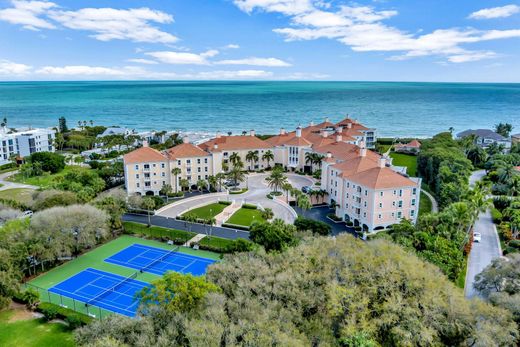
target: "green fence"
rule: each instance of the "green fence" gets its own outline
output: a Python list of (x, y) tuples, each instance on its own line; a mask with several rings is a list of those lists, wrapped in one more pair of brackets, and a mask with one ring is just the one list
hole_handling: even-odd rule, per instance
[(99, 319), (103, 319), (115, 313), (96, 306), (91, 304), (87, 304), (84, 302), (65, 296), (55, 293), (53, 293), (46, 289), (29, 283), (24, 284), (25, 289), (30, 288), (37, 291), (39, 295), (41, 301), (51, 303), (73, 310), (77, 312), (82, 313), (94, 318)]

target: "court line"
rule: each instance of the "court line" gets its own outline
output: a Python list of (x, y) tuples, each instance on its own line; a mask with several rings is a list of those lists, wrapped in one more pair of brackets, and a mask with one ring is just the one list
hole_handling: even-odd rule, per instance
[[(217, 260), (214, 260), (190, 254), (177, 251), (175, 253), (180, 255), (181, 256), (189, 258), (196, 258), (206, 262), (214, 263)], [(170, 251), (169, 250), (161, 248), (150, 246), (143, 245), (134, 243), (123, 250), (125, 250), (134, 246), (139, 248), (156, 250), (166, 252)]]

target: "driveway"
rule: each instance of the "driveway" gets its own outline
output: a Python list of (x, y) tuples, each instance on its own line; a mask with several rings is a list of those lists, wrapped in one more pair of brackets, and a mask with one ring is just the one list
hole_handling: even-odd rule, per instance
[[(477, 220), (474, 225), (474, 232), (477, 232), (481, 234), (481, 243), (473, 243), (468, 261), (465, 285), (465, 295), (467, 298), (471, 298), (478, 295), (478, 294), (473, 287), (476, 275), (483, 271), (492, 261), (492, 260), (501, 256), (502, 252), (496, 227), (492, 221), (492, 218), (489, 209), (486, 212), (480, 213)], [(479, 170), (472, 173), (469, 180), (470, 186), (474, 186), (485, 174), (485, 170)]]
[(1, 188), (0, 186), (0, 191), (5, 190), (17, 188), (33, 189), (37, 189), (40, 187), (30, 185), (17, 183), (8, 181), (6, 181), (7, 178), (17, 173), (19, 171), (9, 171), (11, 172), (7, 172), (0, 174), (0, 184), (2, 184)]
[[(244, 203), (250, 203), (259, 205), (265, 208), (271, 208), (277, 218), (283, 219), (286, 223), (293, 223), (296, 217), (296, 214), (293, 209), (284, 203), (279, 201), (270, 200), (266, 196), (271, 190), (265, 181), (268, 174), (251, 174), (247, 176), (246, 181), (241, 184), (241, 187), (248, 187), (248, 191), (242, 194), (231, 194), (219, 193), (202, 195), (198, 197), (189, 198), (167, 206), (158, 211), (156, 215), (164, 217), (173, 218), (192, 208), (216, 202), (220, 200), (231, 201), (240, 201)], [(312, 185), (314, 181), (309, 177), (293, 174), (287, 174), (288, 180), (295, 188), (300, 189), (304, 186), (308, 185)]]

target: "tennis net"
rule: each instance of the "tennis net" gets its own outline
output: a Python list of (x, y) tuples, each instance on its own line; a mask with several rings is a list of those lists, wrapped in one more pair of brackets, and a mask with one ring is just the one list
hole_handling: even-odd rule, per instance
[(161, 256), (159, 258), (155, 259), (148, 264), (144, 266), (141, 270), (142, 272), (156, 264), (160, 262), (172, 254), (177, 252), (179, 248), (179, 246), (178, 246), (174, 248)]
[(138, 272), (136, 272), (131, 275), (125, 278), (113, 286), (107, 289), (88, 301), (86, 304), (88, 305), (98, 300), (102, 297), (109, 293), (114, 292), (118, 288), (123, 285), (123, 284), (136, 278), (138, 274)]

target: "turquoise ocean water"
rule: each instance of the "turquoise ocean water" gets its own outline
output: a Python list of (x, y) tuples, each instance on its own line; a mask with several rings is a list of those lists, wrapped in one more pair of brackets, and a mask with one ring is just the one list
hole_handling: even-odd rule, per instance
[(243, 130), (255, 129), (259, 133), (277, 133), (280, 127), (292, 130), (298, 124), (306, 125), (312, 120), (321, 122), (326, 115), (335, 122), (348, 115), (377, 130), (380, 136), (429, 136), (452, 127), (457, 131), (469, 128), (488, 128), (501, 121), (512, 123), (515, 128), (513, 133), (520, 133), (520, 84), (415, 83), (355, 82), (221, 82), (185, 81), (117, 82), (0, 82), (0, 118), (7, 117), (11, 127), (27, 126), (40, 127), (56, 126), (59, 116), (65, 116), (70, 126), (74, 126), (78, 120), (92, 120), (98, 125), (119, 125), (140, 130), (156, 130), (171, 129), (233, 132), (238, 134)]

